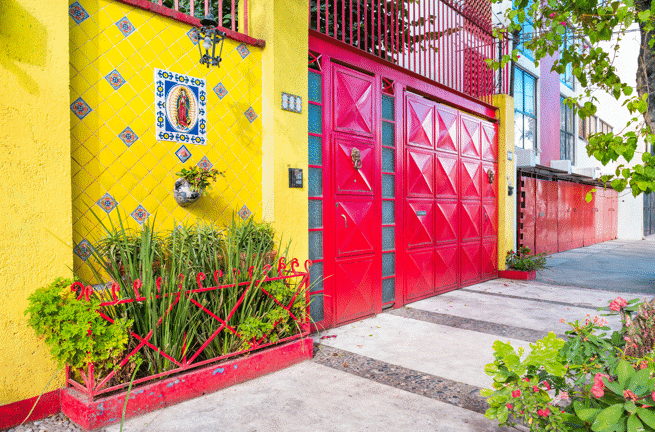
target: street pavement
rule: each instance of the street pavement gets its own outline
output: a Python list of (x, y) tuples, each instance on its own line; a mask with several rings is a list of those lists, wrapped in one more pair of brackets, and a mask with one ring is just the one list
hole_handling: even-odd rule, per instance
[[(639, 293), (601, 289), (590, 289), (523, 281), (496, 279), (424, 300), (351, 324), (315, 335), (315, 355), (312, 360), (263, 377), (126, 421), (124, 432), (171, 431), (240, 431), (249, 432), (288, 431), (395, 431), (492, 432), (504, 430), (483, 416), (487, 404), (479, 394), (480, 389), (491, 386), (491, 378), (483, 374), (484, 365), (493, 360), (492, 344), (497, 339), (527, 348), (550, 331), (563, 335), (568, 325), (560, 323), (560, 318), (570, 321), (596, 315), (598, 307), (605, 306), (618, 295), (631, 299)], [(649, 242), (648, 254), (655, 252), (655, 242)], [(620, 323), (615, 319), (609, 324), (617, 329)], [(112, 432), (120, 431), (117, 425), (106, 429)]]
[(650, 236), (641, 241), (615, 240), (551, 255), (547, 259), (549, 269), (544, 270), (538, 274), (537, 280), (544, 283), (556, 285), (564, 285), (630, 293), (638, 293), (645, 292), (655, 296), (655, 236)]

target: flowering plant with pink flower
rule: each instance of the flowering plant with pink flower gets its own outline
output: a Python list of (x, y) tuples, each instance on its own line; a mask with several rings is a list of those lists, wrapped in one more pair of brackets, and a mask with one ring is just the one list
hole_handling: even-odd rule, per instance
[(655, 302), (638, 304), (637, 300), (626, 301), (618, 296), (604, 310), (615, 316), (620, 314), (623, 324), (622, 330), (612, 332), (606, 319), (589, 314), (583, 319), (568, 323), (571, 328), (566, 334), (567, 340), (557, 338), (553, 332), (530, 346), (532, 350), (527, 356), (521, 348), (517, 351), (508, 343), (494, 342), (495, 362), (486, 366), (485, 372), (494, 378), (493, 389), (482, 390), (490, 406), (485, 415), (489, 418), (498, 420), (500, 425), (524, 424), (532, 431), (648, 431), (655, 432)]

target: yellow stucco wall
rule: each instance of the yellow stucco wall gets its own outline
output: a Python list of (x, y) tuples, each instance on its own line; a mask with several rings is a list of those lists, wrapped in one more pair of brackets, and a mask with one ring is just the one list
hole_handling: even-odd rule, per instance
[[(263, 77), (263, 104), (262, 108), (263, 126), (263, 214), (266, 219), (272, 221), (279, 232), (283, 232), (285, 237), (293, 239), (293, 248), (291, 255), (301, 260), (306, 259), (308, 254), (308, 117), (307, 113), (308, 87), (308, 70), (307, 66), (308, 50), (308, 0), (248, 0), (250, 32), (252, 36), (266, 41), (262, 59)], [(281, 110), (281, 92), (302, 96), (302, 114)], [(304, 175), (304, 187), (291, 189), (288, 184), (288, 168), (302, 168)]]
[[(132, 227), (139, 227), (138, 222), (130, 215), (141, 205), (160, 228), (172, 228), (178, 224), (204, 220), (223, 225), (245, 206), (259, 220), (262, 215), (262, 49), (230, 40), (225, 40), (220, 68), (200, 66), (198, 48), (188, 35), (191, 26), (157, 14), (110, 0), (78, 0), (88, 17), (78, 22), (70, 20), (70, 104), (81, 98), (91, 109), (81, 120), (71, 109), (71, 127), (74, 239), (76, 246), (85, 240), (93, 243), (101, 232), (92, 212), (104, 219), (116, 219), (117, 210), (105, 211), (97, 202), (108, 193)], [(207, 145), (161, 141), (156, 138), (154, 67), (207, 80), (207, 127)], [(226, 178), (219, 178), (210, 194), (191, 206), (184, 208), (177, 205), (172, 193), (177, 171), (198, 163), (204, 158), (221, 171), (226, 170)], [(75, 253), (75, 269), (84, 276), (90, 276), (83, 253)], [(138, 139), (128, 146), (120, 135), (128, 126)], [(176, 153), (184, 145), (192, 155), (184, 164)], [(118, 73), (118, 88), (114, 88), (106, 77), (114, 71)], [(116, 24), (123, 19), (129, 20), (127, 36)], [(214, 88), (223, 85), (227, 93), (222, 98)], [(255, 110), (254, 120), (245, 115), (249, 109)]]
[(3, 191), (0, 195), (0, 219), (3, 225), (0, 253), (0, 276), (2, 291), (0, 306), (0, 405), (36, 396), (43, 390), (49, 391), (63, 386), (63, 374), (54, 378), (49, 388), (44, 388), (57, 369), (49, 357), (48, 350), (27, 326), (23, 315), (29, 294), (58, 276), (69, 276), (72, 265), (71, 230), (71, 206), (68, 71), (68, 9), (66, 0), (1, 0), (0, 6), (0, 134), (3, 157), (0, 163), (3, 176)]
[(515, 186), (515, 169), (513, 160), (508, 160), (508, 152), (514, 153), (514, 103), (512, 97), (505, 95), (494, 95), (493, 105), (499, 108), (497, 112), (499, 122), (498, 145), (498, 222), (498, 270), (506, 270), (506, 259), (507, 251), (514, 248), (515, 232), (514, 228), (516, 195), (508, 196), (508, 185)]

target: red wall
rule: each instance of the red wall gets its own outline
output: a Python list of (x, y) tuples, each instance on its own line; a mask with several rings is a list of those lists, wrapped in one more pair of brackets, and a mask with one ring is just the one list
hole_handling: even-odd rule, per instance
[(545, 57), (540, 63), (540, 76), (539, 80), (540, 98), (540, 120), (539, 127), (541, 155), (540, 165), (550, 166), (550, 160), (560, 160), (560, 146), (559, 142), (560, 122), (560, 85), (559, 74), (555, 72), (551, 72), (551, 68), (554, 62), (557, 58), (557, 53), (554, 57)]

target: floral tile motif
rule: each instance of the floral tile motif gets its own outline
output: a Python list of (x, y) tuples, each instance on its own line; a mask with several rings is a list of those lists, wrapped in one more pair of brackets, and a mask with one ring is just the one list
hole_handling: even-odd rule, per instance
[(175, 153), (175, 154), (182, 163), (185, 163), (192, 155), (185, 145), (182, 145)]
[(135, 31), (135, 28), (127, 18), (128, 17), (123, 17), (125, 18), (120, 19), (116, 24), (120, 30), (126, 37), (128, 36)]
[(214, 166), (213, 165), (208, 159), (205, 155), (198, 163), (197, 166), (205, 170), (208, 170), (212, 168)]
[(223, 84), (219, 82), (213, 89), (220, 99), (227, 95), (228, 92), (226, 88)]
[(257, 117), (257, 115), (252, 107), (250, 107), (245, 113), (245, 115), (250, 122), (251, 124)]
[(238, 213), (241, 218), (245, 220), (246, 219), (251, 216), (252, 213), (251, 212), (245, 204), (239, 211)]
[(69, 14), (74, 21), (78, 24), (89, 18), (89, 15), (85, 9), (77, 1), (70, 5), (69, 10)]
[(123, 77), (119, 74), (117, 70), (114, 70), (108, 74), (105, 78), (114, 89), (115, 90), (119, 89), (126, 82)]
[(249, 54), (250, 53), (248, 49), (245, 44), (240, 44), (237, 48), (237, 50), (243, 59), (245, 59)]
[(92, 110), (85, 101), (80, 98), (79, 98), (70, 105), (71, 109), (79, 119), (83, 119), (88, 113), (92, 111)]
[(139, 205), (131, 214), (131, 215), (139, 224), (143, 224), (144, 221), (148, 218), (149, 214), (146, 210), (142, 205)]
[(138, 139), (138, 136), (128, 127), (118, 135), (121, 140), (129, 147)]
[(195, 46), (198, 43), (199, 37), (197, 29), (193, 28), (187, 32), (187, 34), (188, 36)]
[(91, 244), (84, 238), (78, 245), (74, 247), (73, 251), (79, 258), (86, 262), (88, 258), (92, 255), (93, 249)]
[(116, 200), (108, 193), (104, 194), (97, 203), (102, 209), (108, 213), (110, 213), (115, 207), (116, 209), (117, 204)]

